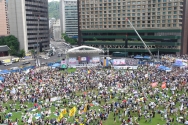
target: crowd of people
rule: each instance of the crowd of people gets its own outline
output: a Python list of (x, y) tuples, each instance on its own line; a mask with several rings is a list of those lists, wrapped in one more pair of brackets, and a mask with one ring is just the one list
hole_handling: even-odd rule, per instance
[[(188, 83), (187, 85), (188, 77), (187, 68), (173, 68), (171, 72), (159, 71), (156, 65), (151, 66), (145, 65), (141, 65), (135, 70), (115, 70), (111, 68), (106, 69), (99, 67), (81, 68), (77, 68), (75, 72), (60, 71), (56, 69), (46, 68), (40, 69), (33, 69), (28, 72), (20, 72), (3, 75), (4, 81), (0, 85), (0, 124), (17, 125), (27, 124), (34, 125), (45, 125), (49, 124), (56, 125), (104, 125), (138, 125), (150, 122), (154, 125), (171, 125), (184, 124), (188, 125)], [(74, 116), (70, 117), (68, 112), (72, 107), (76, 107), (77, 110)], [(57, 119), (63, 109), (67, 109), (67, 113), (59, 121)]]

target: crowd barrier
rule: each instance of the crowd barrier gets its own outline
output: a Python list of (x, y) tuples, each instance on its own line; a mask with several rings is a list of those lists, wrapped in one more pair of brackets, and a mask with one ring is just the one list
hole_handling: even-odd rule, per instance
[(98, 64), (83, 64), (71, 65), (67, 66), (70, 68), (78, 68), (81, 67), (79, 68), (84, 67), (93, 67), (100, 66), (99, 62)]
[(114, 69), (137, 69), (139, 67), (137, 66), (113, 66)]

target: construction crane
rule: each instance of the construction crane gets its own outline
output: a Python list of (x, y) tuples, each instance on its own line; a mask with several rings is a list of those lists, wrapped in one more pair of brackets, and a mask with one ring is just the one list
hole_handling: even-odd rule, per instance
[(145, 43), (137, 31), (128, 18), (126, 18), (126, 19), (134, 30), (144, 45), (145, 49), (147, 49), (151, 57), (153, 58), (153, 55), (150, 50)]

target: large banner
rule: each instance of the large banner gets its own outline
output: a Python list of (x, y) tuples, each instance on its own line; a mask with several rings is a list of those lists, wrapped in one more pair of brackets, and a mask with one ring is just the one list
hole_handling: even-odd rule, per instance
[(62, 60), (61, 63), (61, 68), (67, 68), (67, 61), (66, 60)]
[(181, 59), (176, 59), (175, 64), (182, 65), (183, 65), (183, 60)]
[(74, 58), (69, 58), (69, 65), (77, 64), (79, 62), (75, 59), (77, 58), (72, 57)]
[(66, 61), (66, 60), (62, 60), (61, 62), (61, 66), (62, 65), (66, 64), (65, 65), (67, 64)]
[(113, 65), (117, 65), (115, 66), (120, 65), (125, 65), (125, 59), (114, 59), (113, 61)]
[(130, 66), (137, 66), (139, 62), (139, 60), (137, 59), (126, 59), (125, 61), (125, 65)]
[(81, 57), (81, 61), (87, 61), (87, 57)]
[(140, 60), (134, 59), (113, 59), (113, 65), (116, 66), (137, 66), (139, 61)]
[(100, 62), (100, 58), (98, 57), (93, 57), (92, 60), (93, 63), (99, 63)]

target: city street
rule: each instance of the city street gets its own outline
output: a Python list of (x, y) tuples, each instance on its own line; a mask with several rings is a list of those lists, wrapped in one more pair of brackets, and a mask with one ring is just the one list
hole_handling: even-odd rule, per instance
[[(20, 60), (22, 61), (15, 63), (11, 63), (13, 64), (8, 66), (0, 65), (0, 70), (9, 69), (13, 67), (21, 67), (34, 66), (36, 61), (34, 59), (30, 60), (32, 59), (29, 59), (25, 60)], [(64, 57), (61, 57), (61, 58), (57, 56), (57, 54), (53, 55), (55, 56), (52, 56), (48, 59), (44, 59), (40, 58), (40, 62), (42, 66), (43, 63), (48, 64), (46, 63), (56, 62), (60, 60), (60, 59)], [(29, 64), (23, 65), (24, 61), (25, 63), (27, 61), (31, 63)]]
[[(45, 64), (59, 61), (64, 58), (65, 58), (65, 55), (63, 55), (60, 57), (58, 57), (58, 53), (60, 53), (65, 54), (65, 50), (69, 50), (67, 49), (71, 47), (69, 47), (63, 42), (51, 42), (51, 46), (55, 48), (56, 52), (55, 54), (48, 59), (46, 59), (40, 58), (40, 62), (42, 66), (43, 62)], [(21, 67), (34, 66), (36, 61), (34, 60), (36, 59), (28, 59), (24, 60), (20, 60), (20, 62), (14, 63), (12, 63), (12, 64), (8, 66), (0, 65), (0, 70), (9, 69), (13, 67)], [(30, 62), (30, 64), (24, 65), (22, 64), (26, 61)]]

